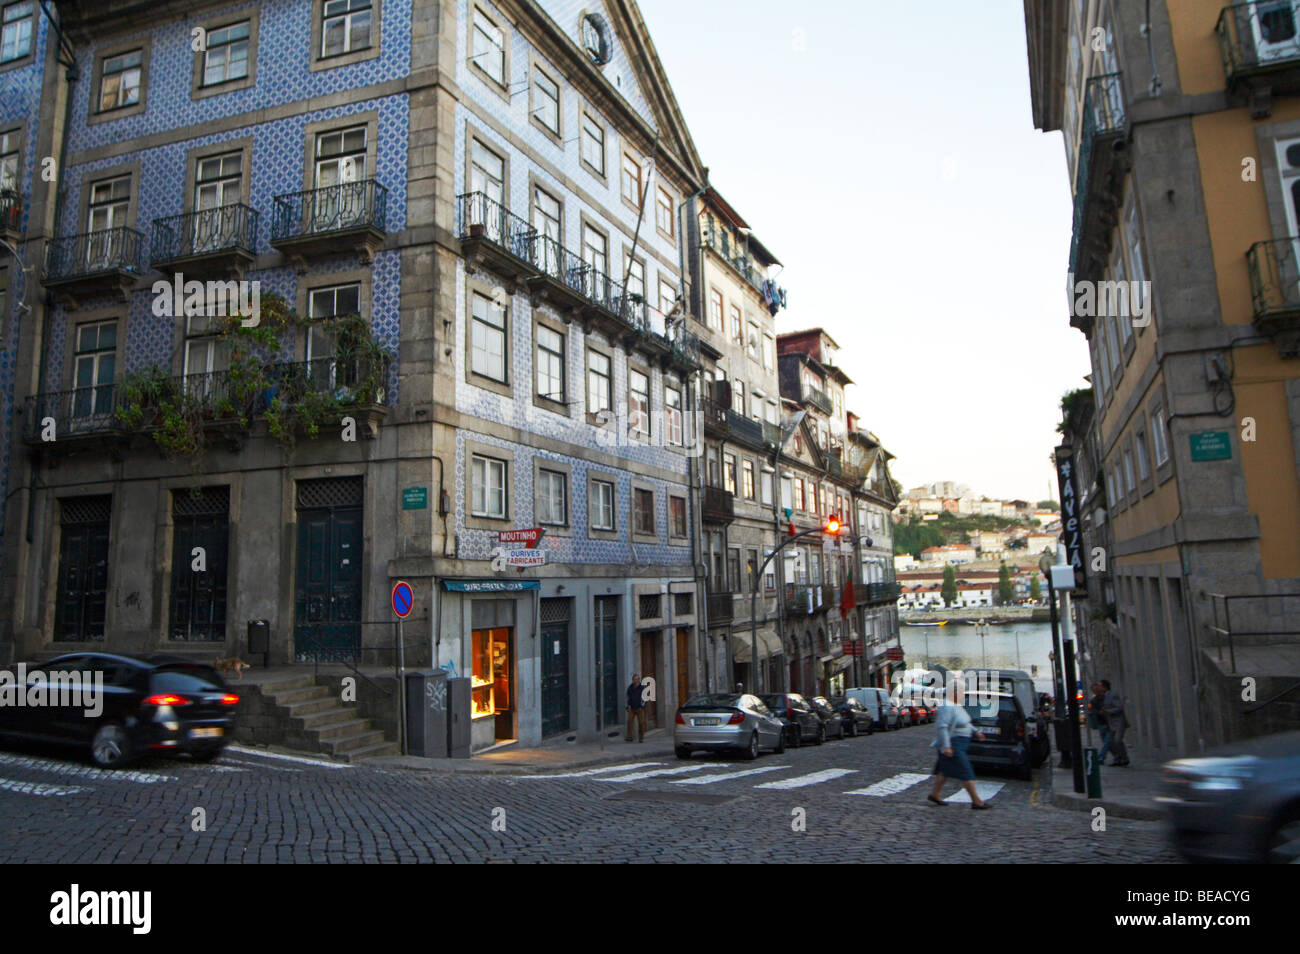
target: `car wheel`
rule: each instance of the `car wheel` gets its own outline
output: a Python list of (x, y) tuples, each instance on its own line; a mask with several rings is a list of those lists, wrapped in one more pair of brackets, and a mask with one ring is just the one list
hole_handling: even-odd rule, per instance
[(817, 736), (814, 743), (821, 746), (826, 740), (827, 736), (824, 724), (819, 726)]
[(1300, 861), (1300, 811), (1293, 810), (1288, 816), (1282, 818), (1269, 833), (1264, 862), (1276, 864), (1294, 864)]
[(691, 748), (687, 746), (676, 746), (675, 751), (676, 757), (679, 759), (685, 760), (690, 758), (692, 754)]
[(789, 745), (794, 748), (800, 747), (802, 744), (802, 732), (801, 727), (796, 724), (793, 728), (793, 731), (789, 732)]
[(128, 762), (132, 756), (129, 736), (122, 726), (110, 723), (103, 725), (96, 731), (92, 743), (91, 752), (94, 763), (101, 768), (116, 768)]
[(759, 757), (760, 749), (760, 744), (757, 730), (753, 730), (748, 746), (744, 751), (744, 758), (747, 760), (754, 760)]

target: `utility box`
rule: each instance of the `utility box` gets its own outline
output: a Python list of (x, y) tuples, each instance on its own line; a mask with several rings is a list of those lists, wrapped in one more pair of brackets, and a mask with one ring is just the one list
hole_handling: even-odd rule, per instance
[(448, 753), (448, 704), (447, 671), (439, 669), (406, 672), (406, 737), (408, 754), (428, 758), (446, 758)]
[(263, 666), (268, 666), (269, 646), (269, 622), (264, 619), (253, 619), (247, 621), (247, 650), (249, 654), (261, 654), (263, 658)]
[(446, 679), (448, 705), (446, 719), (447, 733), (446, 756), (452, 758), (469, 758), (471, 749), (471, 679), (462, 677)]

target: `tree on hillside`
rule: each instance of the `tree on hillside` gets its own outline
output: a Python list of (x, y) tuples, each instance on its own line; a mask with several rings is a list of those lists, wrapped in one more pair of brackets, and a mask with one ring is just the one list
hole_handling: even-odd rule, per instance
[(950, 607), (956, 604), (958, 596), (954, 567), (950, 564), (945, 566), (943, 573), (943, 580), (941, 588), (941, 596), (944, 601), (946, 606)]
[(1014, 599), (1014, 586), (1010, 578), (1009, 570), (1005, 562), (1001, 562), (999, 568), (998, 591), (998, 597), (1000, 605), (1008, 605), (1012, 603)]
[(1041, 500), (1036, 503), (1036, 509), (1042, 509), (1046, 510), (1059, 511), (1059, 504), (1055, 501), (1049, 499), (1047, 500)]
[(1031, 579), (1029, 595), (1031, 599), (1035, 602), (1041, 601), (1042, 595), (1042, 590), (1039, 575), (1035, 574)]

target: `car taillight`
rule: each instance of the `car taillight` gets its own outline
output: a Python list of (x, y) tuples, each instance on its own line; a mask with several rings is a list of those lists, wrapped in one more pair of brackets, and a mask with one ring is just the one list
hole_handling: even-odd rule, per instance
[(788, 718), (793, 719), (795, 718), (795, 715), (793, 707), (788, 707), (786, 714)]
[(742, 711), (735, 711), (729, 719), (727, 724), (740, 724), (744, 722), (745, 716)]
[(161, 706), (167, 706), (171, 707), (187, 705), (192, 701), (187, 698), (179, 695), (171, 694), (158, 694), (149, 697), (144, 700), (143, 705)]
[(680, 711), (676, 715), (676, 723), (681, 725), (685, 725), (685, 721)]
[(234, 705), (239, 702), (239, 698), (237, 695), (226, 693), (221, 700), (221, 704), (226, 705)]

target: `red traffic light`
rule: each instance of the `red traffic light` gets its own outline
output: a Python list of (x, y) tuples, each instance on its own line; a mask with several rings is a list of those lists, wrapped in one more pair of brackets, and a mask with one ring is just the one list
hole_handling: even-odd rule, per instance
[(841, 530), (841, 524), (838, 518), (830, 514), (824, 527), (824, 531), (830, 535), (838, 535)]

